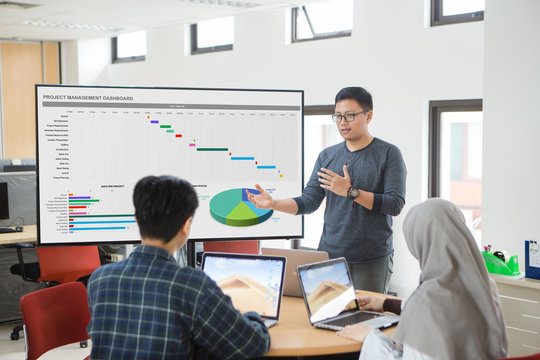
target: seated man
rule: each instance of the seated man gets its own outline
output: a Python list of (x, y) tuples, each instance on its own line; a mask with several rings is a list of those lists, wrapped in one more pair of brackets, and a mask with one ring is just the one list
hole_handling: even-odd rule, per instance
[(150, 175), (140, 180), (135, 187), (133, 197), (136, 218), (143, 241), (126, 260), (100, 267), (92, 275), (88, 284), (88, 299), (92, 318), (87, 329), (92, 342), (91, 359), (191, 359), (200, 348), (220, 359), (243, 359), (261, 356), (268, 351), (270, 344), (270, 335), (259, 315), (255, 313), (240, 314), (232, 305), (230, 298), (223, 293), (213, 280), (197, 269), (179, 266), (172, 255), (187, 242), (193, 216), (198, 204), (197, 194), (188, 182), (169, 176), (156, 177)]

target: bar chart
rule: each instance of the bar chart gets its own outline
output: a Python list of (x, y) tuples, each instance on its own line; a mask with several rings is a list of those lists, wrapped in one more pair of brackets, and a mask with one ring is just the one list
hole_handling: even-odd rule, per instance
[(69, 194), (68, 206), (69, 210), (69, 232), (80, 231), (92, 231), (115, 230), (126, 230), (128, 226), (136, 223), (134, 214), (95, 214), (93, 206), (100, 202), (100, 199), (96, 199), (91, 196), (75, 196), (75, 194)]

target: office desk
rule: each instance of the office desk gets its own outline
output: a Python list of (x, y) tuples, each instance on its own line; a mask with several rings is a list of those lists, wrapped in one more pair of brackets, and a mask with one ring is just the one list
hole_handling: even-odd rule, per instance
[[(10, 273), (10, 266), (18, 262), (16, 249), (8, 249), (7, 247), (15, 243), (30, 243), (35, 245), (36, 241), (37, 229), (37, 225), (26, 225), (22, 232), (4, 233), (0, 233), (0, 249), (3, 249), (0, 254), (0, 290), (2, 306), (0, 308), (0, 321), (6, 321), (21, 319), (19, 303), (20, 297), (25, 294), (43, 288), (42, 284), (23, 281), (20, 276), (16, 276)], [(37, 262), (37, 255), (35, 249), (27, 249), (25, 252), (25, 260), (29, 262)]]
[(0, 234), (0, 245), (6, 245), (16, 243), (37, 243), (37, 225), (25, 225), (23, 232), (4, 233)]
[[(361, 351), (362, 343), (351, 340), (338, 336), (335, 331), (317, 329), (310, 324), (303, 298), (299, 298), (284, 296), (282, 302), (282, 306), (279, 321), (277, 325), (269, 329), (271, 337), (271, 346), (269, 352), (264, 356), (272, 356), (276, 357), (287, 356), (303, 356), (337, 354)], [(395, 330), (395, 326), (382, 331), (388, 336), (392, 336)], [(366, 291), (365, 294), (375, 294)]]

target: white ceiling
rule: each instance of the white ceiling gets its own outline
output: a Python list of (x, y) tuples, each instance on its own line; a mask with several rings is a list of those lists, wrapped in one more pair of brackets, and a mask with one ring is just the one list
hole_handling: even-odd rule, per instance
[[(200, 20), (279, 8), (290, 7), (298, 5), (298, 1), (292, 0), (241, 0), (237, 1), (217, 0), (6, 0), (0, 0), (0, 39), (7, 40), (53, 40), (57, 41), (111, 36), (127, 32), (177, 24), (190, 24)], [(58, 24), (55, 26), (37, 26), (23, 23), (28, 21), (38, 23)], [(16, 4), (35, 5), (39, 6), (27, 8), (22, 7)], [(301, 4), (313, 2), (318, 0), (303, 0)], [(86, 28), (75, 28), (76, 25), (86, 26)], [(102, 29), (89, 29), (92, 25)]]

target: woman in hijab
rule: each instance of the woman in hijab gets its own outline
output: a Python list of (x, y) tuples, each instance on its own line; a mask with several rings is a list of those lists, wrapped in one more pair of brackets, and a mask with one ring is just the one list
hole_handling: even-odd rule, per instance
[(380, 332), (362, 324), (347, 326), (337, 334), (363, 343), (360, 359), (494, 359), (506, 357), (508, 344), (499, 297), (494, 281), (489, 277), (481, 254), (473, 237), (467, 227), (462, 213), (456, 206), (447, 201), (433, 198), (417, 205), (410, 210), (404, 221), (403, 230), (408, 247), (414, 257), (419, 261), (421, 272), (419, 285), (407, 301), (402, 304), (376, 296), (358, 296), (361, 309), (380, 311), (388, 311), (401, 312), (401, 318), (392, 340)]

